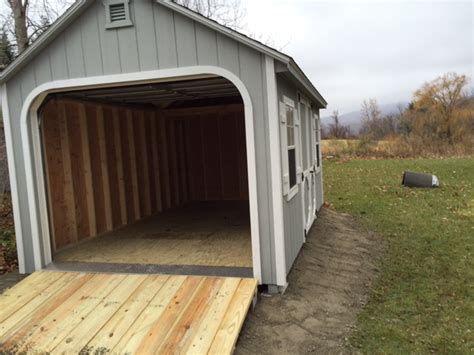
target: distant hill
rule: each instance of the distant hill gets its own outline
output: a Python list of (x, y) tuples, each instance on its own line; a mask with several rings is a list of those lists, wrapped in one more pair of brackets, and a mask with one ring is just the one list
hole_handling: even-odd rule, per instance
[[(362, 125), (361, 118), (361, 110), (345, 113), (339, 115), (341, 125), (349, 126), (351, 133), (358, 133)], [(399, 103), (393, 103), (389, 104), (379, 105), (379, 106), (383, 116), (396, 113), (399, 113), (398, 106), (401, 105), (406, 108), (409, 104), (406, 102), (401, 102)], [(326, 116), (321, 118), (322, 127), (326, 129), (332, 122), (331, 116)]]

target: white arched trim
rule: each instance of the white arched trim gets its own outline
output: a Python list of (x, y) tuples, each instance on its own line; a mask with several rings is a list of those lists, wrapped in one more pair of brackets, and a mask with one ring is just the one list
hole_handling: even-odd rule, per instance
[(261, 263), (257, 190), (257, 181), (253, 109), (250, 94), (241, 80), (234, 74), (229, 71), (219, 67), (209, 66), (194, 66), (188, 67), (157, 70), (151, 71), (54, 81), (43, 84), (34, 89), (28, 96), (23, 105), (21, 113), (21, 128), (28, 195), (30, 199), (29, 204), (33, 245), (35, 261), (35, 268), (38, 270), (52, 261), (46, 194), (40, 140), (39, 126), (37, 112), (41, 104), (49, 93), (88, 89), (92, 88), (116, 86), (125, 86), (137, 84), (193, 79), (202, 77), (217, 76), (223, 77), (233, 83), (239, 91), (244, 103), (247, 157), (251, 230), (253, 266), (253, 276), (261, 282)]

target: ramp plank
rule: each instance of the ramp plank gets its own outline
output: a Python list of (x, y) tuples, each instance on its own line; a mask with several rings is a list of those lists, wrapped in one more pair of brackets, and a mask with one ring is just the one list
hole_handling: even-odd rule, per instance
[(256, 280), (250, 279), (243, 279), (234, 295), (224, 318), (217, 332), (214, 340), (209, 351), (210, 354), (215, 354), (232, 353), (234, 347), (247, 313), (256, 291)]
[(174, 275), (142, 275), (93, 273), (37, 272), (0, 296), (0, 353), (168, 353), (203, 354), (207, 353), (230, 354), (233, 350), (246, 315), (256, 291), (257, 281), (252, 279)]

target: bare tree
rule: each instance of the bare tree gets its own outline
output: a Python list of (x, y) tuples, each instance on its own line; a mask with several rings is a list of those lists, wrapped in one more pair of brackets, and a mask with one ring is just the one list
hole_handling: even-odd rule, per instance
[(7, 14), (2, 14), (1, 19), (4, 25), (4, 32), (10, 35), (16, 47), (17, 54), (20, 54), (56, 20), (75, 0), (56, 0), (52, 1), (42, 0), (5, 0), (11, 11)]
[(245, 11), (241, 4), (241, 0), (173, 0), (177, 3), (199, 13), (204, 16), (214, 20), (225, 26), (226, 26), (235, 30), (240, 30), (244, 27), (243, 20), (245, 16)]
[(330, 137), (335, 138), (342, 139), (347, 138), (350, 133), (350, 130), (348, 126), (345, 126), (340, 123), (338, 110), (334, 110), (331, 116), (333, 123), (329, 125), (329, 133), (328, 133)]
[(366, 100), (363, 101), (361, 110), (362, 126), (359, 133), (362, 135), (371, 139), (379, 139), (381, 135), (380, 129), (382, 118), (382, 113), (376, 100), (377, 99), (369, 99), (368, 101)]

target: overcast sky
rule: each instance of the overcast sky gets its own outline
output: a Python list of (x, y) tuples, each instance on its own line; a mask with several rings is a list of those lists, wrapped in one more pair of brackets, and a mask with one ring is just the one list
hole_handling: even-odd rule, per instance
[[(474, 70), (474, 0), (456, 1), (401, 0), (395, 1), (373, 0), (362, 1), (276, 0), (241, 0), (246, 12), (246, 26), (250, 32), (273, 40), (276, 47), (294, 58), (329, 103), (328, 110), (322, 114), (327, 116), (336, 108), (341, 113), (359, 110), (362, 100), (375, 97), (381, 105), (409, 101), (414, 91), (425, 82), (450, 71), (465, 74), (472, 78)], [(1, 0), (0, 11), (5, 12), (5, 0)]]
[(472, 77), (474, 69), (473, 1), (343, 1), (279, 0), (242, 0), (247, 10), (247, 26), (253, 33), (262, 33), (275, 40), (277, 47), (287, 44), (282, 50), (294, 58), (329, 103), (328, 110), (321, 115), (328, 115), (336, 108), (341, 113), (359, 110), (362, 100), (375, 97), (380, 104), (409, 101), (414, 91), (425, 82), (452, 70)]

